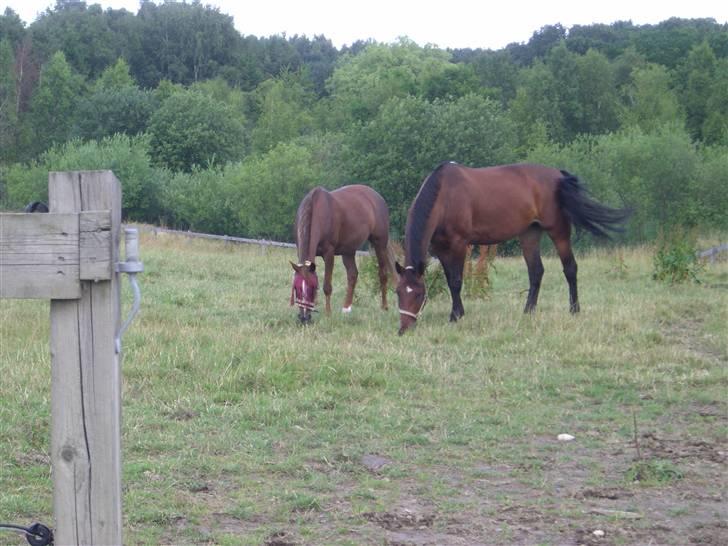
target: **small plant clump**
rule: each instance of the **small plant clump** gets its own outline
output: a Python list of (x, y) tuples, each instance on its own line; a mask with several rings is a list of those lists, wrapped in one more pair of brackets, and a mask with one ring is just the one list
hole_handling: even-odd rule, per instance
[(628, 483), (637, 483), (648, 486), (653, 486), (664, 485), (682, 479), (683, 473), (672, 461), (664, 459), (644, 459), (636, 462), (628, 468), (625, 474), (625, 478)]
[(672, 283), (680, 283), (690, 280), (699, 284), (698, 274), (702, 271), (702, 264), (697, 256), (697, 245), (695, 236), (681, 228), (677, 228), (667, 235), (663, 234), (658, 238), (657, 249), (653, 259), (653, 279), (660, 281)]

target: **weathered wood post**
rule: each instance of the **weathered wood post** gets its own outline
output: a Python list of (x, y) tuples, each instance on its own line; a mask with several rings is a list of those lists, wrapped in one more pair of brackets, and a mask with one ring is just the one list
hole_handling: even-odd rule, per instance
[(120, 325), (119, 259), (118, 254), (121, 220), (121, 185), (111, 171), (51, 172), (49, 178), (50, 214), (0, 214), (0, 297), (51, 299), (51, 460), (53, 468), (55, 540), (58, 545), (122, 545), (120, 426), (121, 422), (121, 392), (120, 360), (115, 341)]
[(120, 438), (121, 434), (120, 355), (115, 352), (114, 340), (120, 325), (120, 304), (119, 275), (115, 270), (118, 254), (121, 219), (121, 186), (111, 171), (57, 172), (49, 174), (49, 207), (51, 212), (110, 211), (108, 224), (95, 229), (79, 246), (81, 255), (92, 249), (106, 248), (90, 260), (81, 260), (81, 298), (73, 300), (51, 299), (52, 416), (51, 458), (53, 463), (55, 532), (57, 544), (100, 545), (121, 545), (122, 539)]

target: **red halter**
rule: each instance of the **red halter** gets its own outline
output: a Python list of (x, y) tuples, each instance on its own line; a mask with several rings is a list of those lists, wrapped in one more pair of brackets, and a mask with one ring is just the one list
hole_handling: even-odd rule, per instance
[(315, 310), (315, 303), (318, 286), (318, 279), (315, 272), (309, 272), (306, 279), (302, 273), (294, 273), (292, 290), (291, 295), (291, 305), (295, 305), (302, 309)]

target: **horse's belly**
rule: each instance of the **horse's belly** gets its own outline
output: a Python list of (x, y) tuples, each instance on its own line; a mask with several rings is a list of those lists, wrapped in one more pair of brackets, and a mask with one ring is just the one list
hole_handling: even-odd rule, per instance
[(522, 229), (515, 228), (509, 224), (499, 225), (499, 223), (489, 222), (480, 222), (473, 225), (470, 234), (466, 239), (473, 244), (496, 244), (508, 240), (517, 236)]
[(474, 211), (471, 223), (471, 242), (479, 244), (494, 244), (506, 241), (516, 237), (529, 228), (534, 222), (538, 222), (536, 211), (530, 207), (523, 207), (523, 210), (503, 210)]

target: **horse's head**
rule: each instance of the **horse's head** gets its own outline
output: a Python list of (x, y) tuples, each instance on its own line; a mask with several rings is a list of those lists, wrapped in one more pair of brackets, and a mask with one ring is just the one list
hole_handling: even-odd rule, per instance
[(296, 264), (290, 262), (294, 270), (293, 282), (291, 296), (291, 305), (296, 305), (299, 309), (298, 317), (302, 324), (310, 322), (312, 318), (312, 313), (315, 309), (316, 300), (318, 289), (318, 279), (315, 270), (315, 263), (307, 261), (302, 264)]
[(426, 301), (426, 289), (424, 279), (424, 274), (425, 266), (421, 261), (417, 266), (408, 266), (403, 268), (399, 263), (395, 263), (396, 269), (399, 276), (399, 280), (396, 291), (398, 298), (400, 318), (400, 324), (399, 335), (401, 335), (409, 328), (415, 324), (425, 305)]

